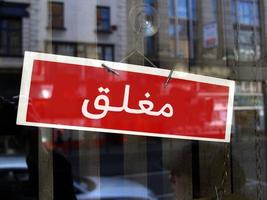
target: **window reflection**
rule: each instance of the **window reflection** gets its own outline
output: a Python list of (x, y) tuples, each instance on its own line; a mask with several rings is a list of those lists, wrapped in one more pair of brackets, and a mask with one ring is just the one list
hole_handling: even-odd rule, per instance
[(239, 59), (241, 61), (255, 61), (259, 59), (260, 59), (261, 54), (260, 39), (260, 35), (258, 25), (259, 27), (259, 3), (257, 0), (253, 1), (235, 0), (236, 6), (236, 11), (237, 19), (236, 29), (236, 33), (237, 41), (236, 48), (238, 49)]
[(64, 29), (64, 3), (58, 2), (49, 2), (48, 5), (48, 26), (49, 28), (58, 29)]
[(22, 20), (19, 18), (11, 19), (13, 18), (0, 18), (0, 55), (5, 56), (21, 56), (22, 54)]
[(257, 0), (236, 0), (237, 2), (237, 11), (238, 21), (240, 24), (249, 25), (259, 25), (259, 21), (258, 2)]
[[(37, 133), (26, 136), (20, 133), (15, 125), (15, 112), (11, 121), (8, 117), (11, 113), (0, 97), (0, 199), (24, 199), (28, 196), (32, 200), (43, 194), (48, 200), (53, 189), (55, 193), (66, 194), (69, 190), (64, 187), (60, 192), (46, 181), (52, 175), (55, 180), (67, 178), (61, 169), (72, 170), (73, 177), (71, 181), (77, 200), (90, 199), (159, 199), (163, 200), (178, 199), (199, 199), (203, 200), (218, 199), (246, 199), (250, 200), (259, 199), (265, 200), (267, 196), (266, 165), (266, 68), (264, 48), (266, 1), (252, 0), (160, 0), (128, 1), (108, 0), (86, 1), (82, 0), (70, 1), (52, 1), (6, 0), (0, 2), (0, 95), (10, 100), (12, 105), (16, 105), (12, 97), (19, 94), (22, 61), (22, 56), (25, 50), (45, 52), (63, 55), (97, 58), (102, 60), (119, 61), (137, 45), (157, 66), (164, 68), (176, 67), (189, 72), (236, 80), (236, 84), (233, 126), (230, 144), (202, 142), (122, 135), (107, 133), (44, 129)], [(153, 36), (145, 33), (144, 42), (139, 44), (130, 26), (129, 11), (139, 3), (145, 3), (151, 6), (144, 9), (145, 17), (149, 18), (153, 13), (152, 6), (158, 12), (161, 23), (159, 29)], [(210, 127), (219, 127), (226, 114), (224, 104), (219, 95), (213, 103), (209, 101), (209, 94), (197, 93), (207, 99), (206, 108), (216, 110), (212, 116), (202, 116), (200, 121)], [(41, 102), (51, 98), (55, 90), (51, 85), (45, 84), (34, 93)], [(53, 156), (63, 164), (57, 167), (48, 161), (52, 151), (57, 153)], [(41, 83), (47, 71), (41, 69), (33, 81)], [(34, 167), (27, 164), (27, 158), (31, 155), (38, 156), (42, 161), (35, 159)], [(134, 64), (146, 64), (144, 60), (136, 57), (125, 61)], [(85, 83), (83, 87), (75, 88), (76, 94), (85, 95)], [(83, 83), (89, 76), (82, 72), (81, 79)], [(72, 87), (74, 82), (65, 83), (64, 87)], [(194, 126), (191, 121), (187, 123), (188, 130)], [(66, 97), (66, 99), (71, 107), (72, 100)], [(168, 87), (162, 89), (159, 93), (168, 91)], [(39, 141), (31, 137), (40, 136)], [(54, 68), (49, 77), (54, 75)], [(39, 182), (31, 179), (40, 178)], [(188, 113), (194, 115), (189, 108)], [(57, 187), (65, 184), (60, 182)], [(29, 172), (30, 167), (35, 172)], [(127, 77), (122, 78), (127, 82)], [(26, 142), (33, 141), (30, 145)], [(42, 194), (38, 189), (43, 189)]]
[(196, 22), (195, 24), (196, 16), (196, 0), (185, 1), (187, 0), (168, 0), (169, 30), (169, 51), (171, 56), (182, 59), (192, 57), (194, 56), (195, 37), (192, 33), (196, 30)]
[(97, 48), (98, 58), (102, 60), (114, 61), (114, 49), (113, 45), (103, 44), (98, 44)]
[(53, 49), (52, 50), (54, 54), (64, 55), (71, 56), (76, 56), (77, 54), (77, 44), (71, 43), (57, 42), (53, 42), (52, 47)]
[(97, 8), (97, 31), (102, 31), (107, 32), (111, 31), (110, 22), (110, 9), (109, 7), (99, 6)]
[(240, 60), (243, 61), (253, 61), (259, 59), (260, 55), (260, 46), (259, 33), (252, 30), (240, 30), (239, 33), (239, 48)]

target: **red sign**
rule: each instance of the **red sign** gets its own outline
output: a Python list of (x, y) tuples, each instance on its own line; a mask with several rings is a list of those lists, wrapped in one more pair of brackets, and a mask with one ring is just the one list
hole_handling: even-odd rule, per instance
[[(230, 138), (233, 104), (234, 85), (233, 81), (174, 71), (172, 78), (167, 85), (165, 84), (170, 71), (168, 70), (89, 59), (30, 52), (25, 52), (17, 124), (41, 127), (59, 128), (117, 133), (175, 138), (229, 142)], [(115, 73), (109, 72), (102, 65), (103, 63), (117, 72)]]

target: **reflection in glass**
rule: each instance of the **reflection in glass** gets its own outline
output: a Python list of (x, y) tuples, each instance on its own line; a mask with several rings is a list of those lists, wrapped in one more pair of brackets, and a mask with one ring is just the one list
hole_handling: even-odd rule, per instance
[[(163, 0), (125, 1), (112, 0), (106, 1), (86, 1), (82, 0), (55, 2), (20, 0), (6, 0), (0, 2), (0, 155), (0, 200), (21, 199), (40, 195), (49, 200), (54, 186), (49, 184), (49, 177), (62, 175), (59, 169), (50, 170), (54, 166), (49, 161), (50, 152), (55, 151), (69, 160), (58, 169), (71, 166), (74, 177), (73, 182), (76, 198), (81, 200), (83, 195), (88, 199), (158, 199), (162, 200), (179, 199), (220, 199), (267, 200), (266, 163), (266, 67), (265, 44), (266, 0)], [(132, 136), (107, 133), (46, 129), (26, 137), (22, 134), (16, 135), (15, 115), (9, 120), (11, 112), (7, 104), (3, 103), (2, 96), (12, 101), (12, 106), (16, 105), (12, 97), (19, 95), (21, 73), (23, 62), (22, 56), (25, 50), (92, 58), (114, 61), (119, 61), (132, 50), (137, 45), (158, 67), (181, 69), (199, 74), (205, 74), (237, 80), (235, 95), (234, 114), (231, 143), (225, 144), (210, 142), (193, 142), (189, 140), (160, 139), (151, 137)], [(58, 79), (62, 76), (74, 77), (71, 71), (54, 78), (56, 68), (49, 71), (40, 69), (32, 80), (36, 83), (37, 88), (33, 95), (38, 101), (42, 112), (56, 112), (56, 110), (45, 110), (41, 103), (51, 100), (58, 90), (65, 94), (72, 89), (75, 95), (83, 97), (90, 93), (84, 81), (93, 74), (84, 71), (80, 72), (82, 87), (78, 87), (74, 78), (59, 88), (52, 87), (50, 83), (41, 84), (45, 77)], [(211, 95), (199, 90), (195, 93), (203, 98), (203, 111), (214, 110), (212, 115), (202, 115), (197, 120), (207, 127), (220, 129), (226, 114), (226, 101), (222, 100), (223, 93)], [(32, 146), (39, 145), (39, 149), (31, 150), (36, 155), (41, 148), (45, 150), (40, 156), (35, 173), (40, 175), (41, 180), (32, 187), (28, 185), (30, 179), (26, 155), (30, 150), (25, 141), (39, 134), (41, 141), (34, 141)], [(128, 15), (130, 10), (144, 3), (152, 7), (142, 7), (136, 28), (144, 28), (144, 43), (136, 40), (132, 25), (133, 17)], [(179, 123), (189, 130), (194, 129), (196, 125), (191, 121), (185, 121), (187, 115), (196, 116), (191, 110), (193, 106), (198, 107), (194, 97), (192, 103)], [(153, 26), (152, 20), (153, 7), (159, 16), (160, 26)], [(132, 64), (145, 64), (144, 60), (135, 57), (127, 61)], [(71, 110), (73, 101), (67, 94), (64, 100), (67, 104), (66, 110)], [(161, 90), (155, 94), (173, 93), (168, 87)], [(119, 77), (118, 82), (128, 82), (127, 77)], [(183, 88), (186, 96), (187, 89), (180, 83), (178, 88)], [(122, 119), (121, 126), (130, 122)], [(140, 84), (138, 91), (144, 89), (144, 84)], [(38, 194), (38, 187), (46, 192)], [(154, 127), (158, 127), (158, 121), (154, 121)], [(180, 96), (171, 101), (180, 101)], [(140, 118), (139, 127), (144, 123)], [(96, 127), (101, 123), (95, 121)], [(95, 77), (96, 83), (100, 77)], [(221, 196), (223, 189), (226, 193)], [(62, 195), (68, 191), (64, 189)], [(153, 81), (152, 86), (158, 83)], [(169, 123), (164, 123), (167, 128)]]

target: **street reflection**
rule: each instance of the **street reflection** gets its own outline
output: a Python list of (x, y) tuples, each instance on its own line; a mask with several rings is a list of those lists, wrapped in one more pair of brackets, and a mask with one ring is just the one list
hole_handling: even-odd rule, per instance
[[(267, 200), (266, 175), (267, 171), (266, 108), (267, 87), (266, 48), (266, 0), (129, 0), (125, 1), (111, 0), (68, 0), (44, 1), (22, 0), (0, 0), (0, 199), (6, 200), (95, 199), (138, 199), (183, 200), (187, 199), (200, 200)], [(211, 142), (194, 142), (190, 140), (159, 138), (139, 136), (45, 128), (16, 127), (17, 101), (19, 93), (24, 51), (31, 51), (118, 62), (170, 69), (221, 78), (235, 80), (236, 84), (233, 120), (230, 144)], [(28, 109), (32, 111), (32, 119), (41, 117), (37, 113), (47, 114), (52, 113), (56, 118), (43, 117), (44, 121), (70, 122), (85, 127), (89, 120), (77, 117), (73, 107), (73, 95), (80, 97), (80, 106), (85, 98), (95, 99), (91, 92), (102, 86), (110, 89), (110, 105), (120, 106), (124, 95), (113, 93), (109, 83), (117, 81), (122, 92), (130, 77), (120, 73), (120, 79), (116, 76), (105, 76), (108, 72), (104, 68), (105, 85), (98, 83), (100, 77), (90, 73), (84, 68), (75, 74), (58, 66), (47, 71), (44, 66), (37, 69), (31, 80), (34, 86), (31, 92), (35, 106), (30, 105)], [(180, 107), (183, 112), (180, 119), (173, 122), (175, 129), (187, 130), (192, 136), (203, 132), (198, 125), (206, 127), (206, 138), (225, 129), (226, 101), (227, 91), (213, 92), (207, 91), (198, 85), (181, 83), (173, 87), (162, 87), (151, 93), (151, 101), (160, 107), (170, 100), (171, 105), (188, 103), (188, 107)], [(138, 117), (135, 124), (128, 120), (119, 120), (106, 123), (111, 126), (116, 123), (125, 128), (132, 126), (136, 129), (147, 128), (142, 117)], [(57, 102), (56, 107), (62, 106), (65, 113), (61, 116), (56, 110), (44, 106), (44, 102), (50, 102), (57, 95), (64, 98), (64, 102)], [(146, 83), (141, 80), (137, 88), (131, 88), (141, 94), (135, 98), (142, 99), (148, 87), (157, 85), (158, 81)], [(160, 120), (154, 120), (151, 128), (172, 131), (168, 122), (161, 121), (162, 127), (158, 126)], [(59, 87), (54, 87), (52, 81), (59, 81), (62, 76), (70, 78)], [(91, 126), (100, 127), (104, 125), (103, 121), (93, 120)], [(184, 94), (170, 98), (177, 89)], [(133, 108), (138, 108), (138, 101), (134, 101), (129, 104)], [(90, 79), (94, 79), (95, 83), (89, 86), (85, 83)], [(19, 96), (23, 103), (27, 102), (27, 97)], [(158, 94), (165, 100), (157, 103)], [(191, 88), (194, 92), (190, 97), (188, 93)], [(141, 53), (133, 54), (134, 50)]]

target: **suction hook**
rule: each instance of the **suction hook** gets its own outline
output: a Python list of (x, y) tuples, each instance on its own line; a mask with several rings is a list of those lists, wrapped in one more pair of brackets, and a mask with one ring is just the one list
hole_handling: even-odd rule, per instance
[(147, 37), (155, 35), (158, 32), (160, 24), (159, 16), (157, 11), (155, 8), (148, 4), (138, 4), (130, 9), (129, 16), (129, 20), (132, 28), (136, 35), (141, 36)]

